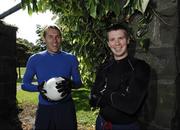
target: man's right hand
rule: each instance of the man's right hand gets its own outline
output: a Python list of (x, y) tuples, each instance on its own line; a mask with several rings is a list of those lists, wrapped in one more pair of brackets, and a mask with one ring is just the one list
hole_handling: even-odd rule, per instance
[(47, 93), (45, 89), (44, 91), (44, 87), (45, 81), (44, 81), (37, 86), (39, 92), (43, 95), (46, 93)]
[(89, 103), (91, 107), (98, 107), (99, 101), (101, 100), (101, 96), (99, 95), (94, 94), (90, 94), (89, 97)]
[(104, 107), (109, 104), (110, 104), (110, 96), (112, 92), (109, 90), (105, 89), (104, 91), (100, 91), (99, 93), (94, 94), (90, 94), (89, 99), (89, 103), (91, 107)]

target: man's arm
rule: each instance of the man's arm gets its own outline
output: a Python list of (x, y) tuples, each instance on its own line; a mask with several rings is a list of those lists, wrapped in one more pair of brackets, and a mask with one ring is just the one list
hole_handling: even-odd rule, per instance
[(78, 66), (79, 66), (79, 63), (76, 57), (72, 60), (75, 60), (73, 61), (72, 70), (72, 89), (77, 89), (81, 87), (82, 83), (80, 74)]
[(35, 92), (39, 91), (38, 90), (37, 85), (32, 84), (33, 78), (35, 74), (35, 70), (32, 63), (31, 57), (30, 57), (27, 63), (26, 68), (25, 74), (24, 74), (22, 83), (21, 88), (26, 91)]
[(104, 89), (105, 91), (106, 84), (105, 75), (105, 71), (100, 67), (96, 73), (96, 76), (95, 81), (91, 89), (91, 91), (89, 97), (89, 103), (91, 107), (99, 107), (104, 105), (105, 104), (101, 102), (102, 100), (101, 101), (103, 94)]
[(108, 95), (104, 97), (112, 107), (126, 113), (130, 114), (134, 114), (139, 109), (143, 102), (145, 98), (147, 91), (150, 75), (150, 69), (149, 64), (148, 66), (145, 62), (141, 62), (137, 64), (133, 73), (134, 73), (130, 82), (129, 86), (127, 86), (128, 91), (127, 89), (126, 91), (122, 93), (122, 90), (117, 91), (113, 92), (112, 92)]

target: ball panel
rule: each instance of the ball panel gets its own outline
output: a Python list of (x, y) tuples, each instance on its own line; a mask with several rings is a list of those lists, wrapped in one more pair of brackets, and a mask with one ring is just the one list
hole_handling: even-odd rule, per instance
[(58, 91), (57, 87), (56, 89), (57, 83), (61, 83), (64, 79), (65, 80), (64, 78), (60, 77), (55, 77), (57, 78), (52, 78), (47, 81), (44, 86), (44, 89), (48, 92), (44, 94), (48, 97), (46, 98), (49, 98), (51, 100), (56, 101), (60, 100), (67, 96), (67, 95), (66, 93), (63, 97), (62, 94), (64, 92), (58, 92)]

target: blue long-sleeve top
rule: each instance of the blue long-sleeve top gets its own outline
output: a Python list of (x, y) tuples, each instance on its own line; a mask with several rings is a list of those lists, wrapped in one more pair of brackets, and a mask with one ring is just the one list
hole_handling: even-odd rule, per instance
[[(78, 68), (79, 63), (76, 57), (73, 55), (69, 53), (62, 51), (61, 51), (58, 53), (52, 54), (50, 53), (46, 50), (33, 55), (29, 58), (26, 66), (26, 70), (23, 78), (23, 82), (21, 86), (22, 89), (26, 91), (33, 92), (38, 92), (38, 90), (37, 85), (32, 83), (34, 76), (36, 76), (38, 84), (43, 83), (41, 82), (46, 81), (53, 77), (60, 77), (60, 76), (68, 78), (72, 78), (72, 80), (75, 86), (81, 86), (82, 83), (81, 80), (80, 74)], [(49, 102), (46, 100), (39, 94), (39, 103), (48, 105), (55, 104), (51, 102)], [(70, 95), (66, 98), (71, 98), (71, 95)]]

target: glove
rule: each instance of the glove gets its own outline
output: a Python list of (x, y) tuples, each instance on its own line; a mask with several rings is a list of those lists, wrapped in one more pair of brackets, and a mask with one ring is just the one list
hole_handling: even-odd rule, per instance
[(45, 94), (46, 93), (48, 92), (45, 90), (44, 91), (44, 87), (45, 81), (44, 81), (37, 86), (38, 90), (43, 98), (47, 100), (49, 100)]
[(63, 96), (67, 94), (71, 93), (72, 83), (72, 81), (70, 79), (62, 77), (66, 80), (63, 80), (63, 81), (59, 83), (55, 83), (57, 84), (56, 88), (58, 89), (58, 92), (62, 92), (62, 96)]
[(44, 87), (45, 81), (44, 81), (37, 86), (39, 92), (45, 94), (43, 93), (47, 93), (45, 89), (44, 91)]

